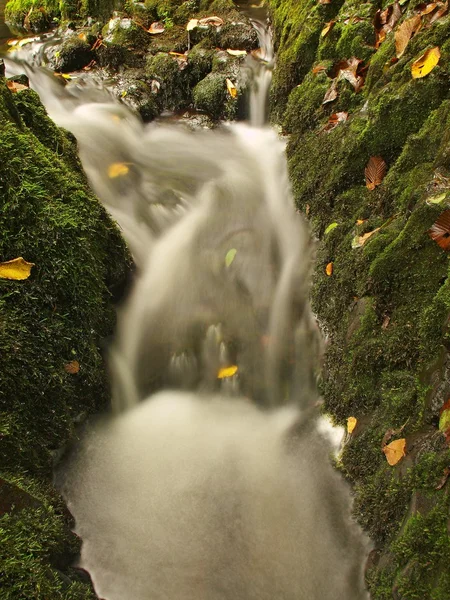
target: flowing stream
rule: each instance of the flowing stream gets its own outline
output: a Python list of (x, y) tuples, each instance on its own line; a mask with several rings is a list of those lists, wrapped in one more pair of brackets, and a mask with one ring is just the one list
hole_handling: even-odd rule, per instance
[(249, 65), (253, 73), (250, 124), (228, 124), (215, 131), (189, 131), (182, 126), (154, 124), (144, 126), (134, 114), (95, 85), (73, 83), (64, 87), (43, 71), (25, 67), (53, 119), (76, 135), (83, 165), (94, 190), (121, 227), (137, 264), (137, 277), (129, 298), (119, 316), (117, 336), (110, 358), (113, 386), (113, 414), (91, 424), (57, 479), (76, 522), (76, 531), (83, 541), (80, 565), (89, 571), (99, 597), (110, 600), (360, 600), (365, 598), (362, 570), (368, 543), (350, 517), (351, 501), (348, 488), (329, 462), (330, 444), (317, 427), (315, 376), (320, 343), (308, 301), (311, 256), (308, 229), (293, 208), (282, 142), (263, 122), (273, 59), (270, 37), (261, 22), (258, 27), (264, 61)]

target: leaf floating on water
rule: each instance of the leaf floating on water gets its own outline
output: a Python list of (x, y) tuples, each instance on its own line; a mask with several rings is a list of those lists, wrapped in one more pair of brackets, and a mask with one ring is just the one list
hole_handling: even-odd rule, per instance
[(129, 172), (129, 168), (126, 163), (112, 163), (108, 168), (108, 177), (111, 178), (116, 178), (118, 177), (127, 175)]
[(325, 230), (324, 235), (327, 235), (334, 229), (338, 226), (338, 223), (336, 222), (332, 222)]
[(161, 22), (153, 22), (147, 31), (151, 34), (154, 35), (163, 33), (165, 30), (164, 24)]
[(199, 20), (197, 19), (190, 19), (186, 27), (187, 32), (191, 31), (197, 27), (199, 23)]
[(325, 26), (321, 32), (321, 37), (323, 38), (327, 36), (327, 35), (335, 25), (336, 21), (332, 20), (331, 21), (326, 23)]
[(429, 236), (442, 248), (447, 251), (450, 250), (450, 209), (443, 212), (428, 231)]
[(30, 262), (25, 261), (21, 256), (12, 260), (0, 263), (0, 278), (6, 279), (17, 280), (23, 280), (27, 279), (30, 275), (31, 269), (35, 264)]
[(80, 368), (79, 362), (75, 360), (64, 365), (64, 369), (67, 373), (71, 374), (75, 374), (79, 372)]
[(225, 263), (227, 268), (230, 267), (230, 266), (234, 260), (235, 257), (237, 252), (237, 249), (233, 248), (227, 252), (225, 259)]
[(331, 276), (333, 273), (333, 269), (334, 267), (333, 262), (329, 262), (326, 266), (325, 272), (327, 276)]
[(375, 156), (370, 158), (368, 163), (365, 169), (365, 174), (366, 186), (369, 190), (373, 190), (376, 186), (380, 185), (385, 176), (387, 166), (383, 158), (379, 156)]
[(354, 417), (348, 417), (347, 422), (347, 431), (350, 435), (354, 430), (355, 428), (357, 423), (357, 419)]
[(412, 36), (420, 29), (422, 24), (420, 15), (416, 15), (406, 20), (400, 25), (395, 33), (395, 39), (396, 55), (399, 59), (403, 54)]
[(441, 56), (439, 47), (435, 47), (428, 50), (412, 64), (411, 69), (412, 77), (416, 79), (417, 78), (422, 78), (429, 74), (438, 64)]
[(199, 25), (203, 26), (207, 25), (211, 25), (217, 27), (223, 26), (224, 22), (220, 17), (215, 16), (211, 16), (209, 17), (201, 18), (198, 22)]
[(229, 79), (227, 77), (226, 81), (227, 89), (229, 93), (232, 98), (236, 98), (238, 95), (238, 91), (236, 87), (233, 82)]
[(360, 236), (355, 236), (352, 241), (352, 249), (356, 249), (361, 247), (381, 228), (377, 228), (372, 231), (366, 233)]
[(406, 454), (406, 441), (405, 437), (400, 439), (396, 440), (385, 446), (382, 449), (390, 466), (396, 465)]
[(248, 53), (244, 50), (238, 50), (228, 49), (226, 50), (229, 55), (237, 57), (245, 57), (247, 54)]
[(218, 379), (222, 379), (231, 377), (236, 374), (238, 370), (238, 366), (234, 365), (230, 366), (219, 369), (219, 371), (217, 377)]
[(26, 89), (29, 89), (28, 86), (9, 80), (6, 80), (6, 84), (8, 88), (12, 93), (16, 93)]

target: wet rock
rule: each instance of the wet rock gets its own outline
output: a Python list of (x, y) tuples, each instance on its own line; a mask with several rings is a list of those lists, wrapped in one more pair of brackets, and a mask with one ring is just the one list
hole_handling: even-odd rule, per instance
[(193, 91), (194, 103), (196, 109), (205, 111), (214, 119), (218, 119), (223, 115), (227, 96), (226, 79), (224, 75), (216, 73), (211, 73), (197, 84)]
[(5, 75), (5, 65), (3, 59), (0, 59), (0, 77), (4, 77)]
[(113, 17), (105, 26), (102, 31), (104, 42), (124, 47), (125, 48), (135, 50), (142, 53), (145, 52), (151, 40), (150, 34), (145, 31), (143, 27), (139, 27), (132, 19), (128, 18)]
[(94, 57), (94, 55), (89, 44), (85, 41), (74, 35), (66, 39), (62, 44), (59, 50), (55, 52), (56, 61), (55, 70), (64, 73), (72, 72), (80, 69), (89, 64)]

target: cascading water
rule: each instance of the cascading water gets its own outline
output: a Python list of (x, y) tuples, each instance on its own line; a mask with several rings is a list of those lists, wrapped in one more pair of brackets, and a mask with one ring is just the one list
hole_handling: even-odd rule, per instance
[[(27, 69), (51, 116), (77, 136), (83, 166), (95, 191), (119, 223), (133, 253), (139, 271), (129, 299), (119, 316), (118, 336), (111, 354), (114, 415), (92, 424), (58, 479), (83, 541), (80, 565), (90, 571), (98, 596), (112, 600), (358, 600), (366, 598), (361, 570), (367, 542), (351, 519), (349, 490), (329, 463), (330, 445), (317, 429), (314, 371), (319, 343), (308, 303), (310, 257), (308, 231), (293, 207), (282, 145), (273, 131), (261, 126), (270, 71), (259, 66), (253, 100), (253, 126), (232, 124), (215, 131), (190, 132), (179, 126), (143, 125), (131, 112), (91, 85), (59, 87), (51, 76)], [(267, 61), (273, 60), (267, 35), (262, 44)], [(222, 377), (232, 364), (238, 368), (234, 375)]]

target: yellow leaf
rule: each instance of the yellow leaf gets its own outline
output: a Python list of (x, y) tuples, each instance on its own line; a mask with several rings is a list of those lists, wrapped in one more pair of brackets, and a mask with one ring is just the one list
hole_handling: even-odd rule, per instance
[(5, 262), (0, 263), (0, 278), (6, 279), (19, 280), (23, 280), (27, 279), (30, 275), (31, 269), (34, 264), (26, 261), (21, 257)]
[(124, 163), (112, 163), (108, 168), (108, 177), (110, 178), (114, 178), (127, 175), (129, 171), (129, 167)]
[(226, 83), (228, 91), (232, 98), (236, 98), (238, 94), (237, 88), (235, 86), (231, 80), (227, 78), (226, 81)]
[(358, 219), (356, 222), (357, 225), (359, 225), (363, 224), (366, 220), (367, 219)]
[(191, 31), (197, 27), (199, 22), (198, 19), (190, 19), (190, 20), (187, 25), (186, 29), (188, 32)]
[(413, 78), (420, 78), (424, 77), (430, 73), (435, 67), (438, 63), (440, 58), (440, 51), (439, 47), (435, 47), (428, 50), (412, 64), (411, 70)]
[(381, 228), (377, 228), (360, 236), (355, 236), (352, 241), (352, 249), (356, 249), (363, 246), (368, 240), (373, 235)]
[(238, 367), (235, 365), (231, 365), (233, 366), (226, 367), (219, 369), (219, 371), (217, 377), (218, 379), (222, 379), (231, 377), (238, 371)]
[(325, 24), (325, 26), (321, 32), (321, 37), (323, 38), (328, 34), (335, 24), (335, 21), (331, 21)]
[(325, 271), (327, 276), (331, 276), (333, 273), (333, 262), (329, 262), (326, 267)]
[(383, 447), (383, 452), (385, 455), (388, 463), (392, 466), (396, 465), (406, 454), (405, 450), (406, 448), (406, 441), (405, 437), (400, 439), (396, 440), (387, 445)]
[(357, 419), (354, 417), (348, 417), (347, 422), (347, 431), (350, 435), (354, 430), (355, 428), (357, 423)]
[(247, 55), (247, 52), (244, 50), (239, 50), (227, 49), (227, 53), (232, 56), (239, 57), (243, 57)]

